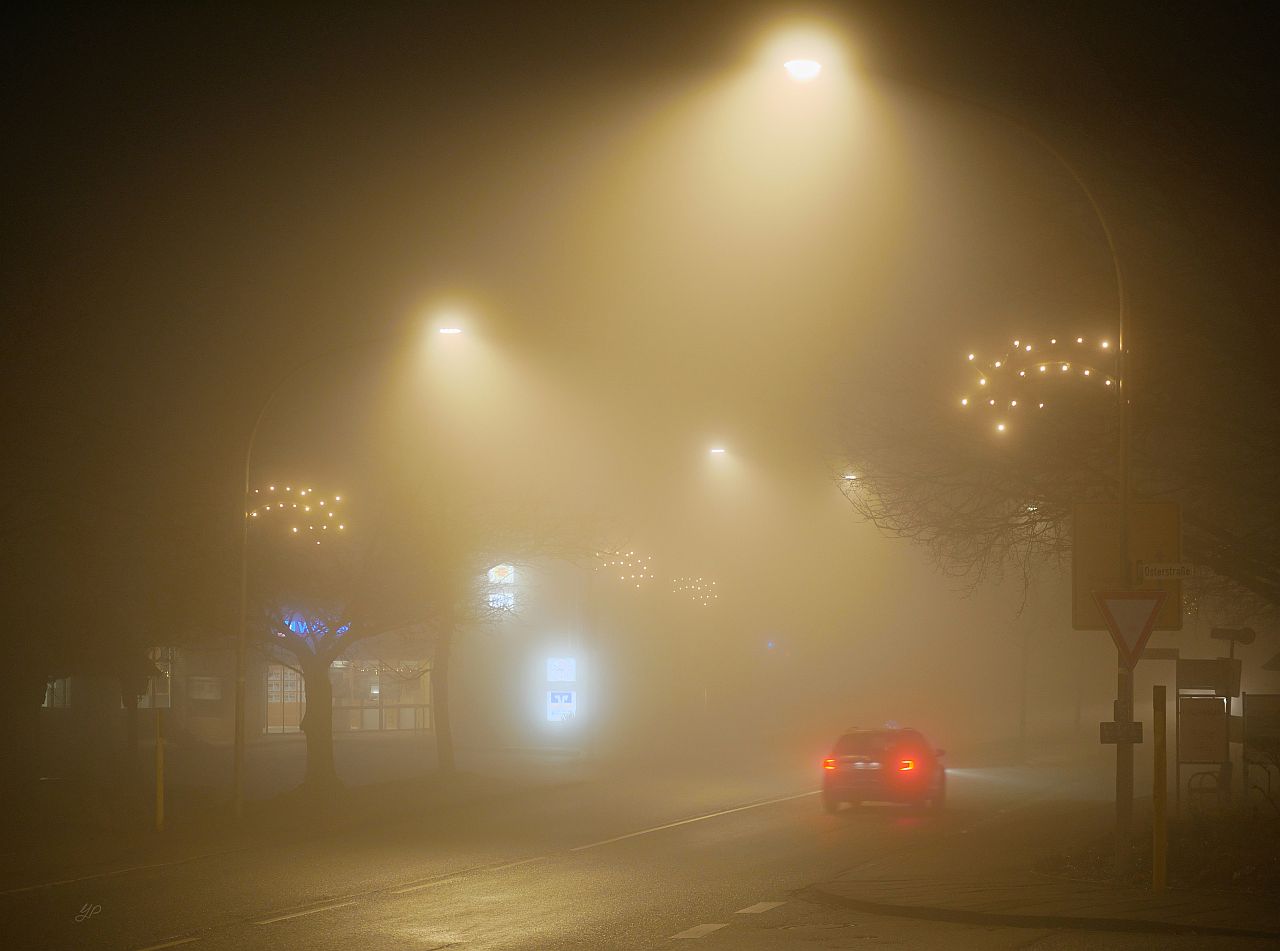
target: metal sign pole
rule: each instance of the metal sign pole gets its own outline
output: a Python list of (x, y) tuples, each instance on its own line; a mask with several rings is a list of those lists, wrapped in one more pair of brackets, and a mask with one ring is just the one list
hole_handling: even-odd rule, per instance
[(1152, 890), (1158, 893), (1165, 889), (1167, 878), (1167, 771), (1166, 748), (1166, 688), (1162, 685), (1153, 686), (1153, 728), (1154, 754), (1152, 799), (1153, 813)]
[[(1130, 469), (1131, 413), (1129, 358), (1130, 337), (1124, 299), (1121, 291), (1120, 303), (1117, 366), (1117, 386), (1120, 403), (1119, 481), (1121, 537), (1125, 589), (1133, 588), (1133, 568), (1130, 549), (1131, 474)], [(1134, 781), (1134, 757), (1132, 744), (1125, 741), (1126, 726), (1120, 729), (1121, 739), (1116, 748), (1116, 807), (1115, 858), (1117, 875), (1124, 876), (1130, 872), (1132, 865), (1131, 843)], [(1115, 718), (1120, 723), (1131, 723), (1133, 711), (1133, 677), (1122, 651), (1118, 648), (1117, 699)]]

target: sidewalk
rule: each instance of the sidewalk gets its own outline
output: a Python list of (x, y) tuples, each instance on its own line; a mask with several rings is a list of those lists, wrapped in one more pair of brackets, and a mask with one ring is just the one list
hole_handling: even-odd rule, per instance
[(976, 925), (1158, 934), (1191, 934), (1280, 939), (1280, 906), (1264, 897), (1245, 894), (1168, 889), (1158, 897), (1148, 889), (1054, 878), (1033, 870), (1045, 857), (1107, 833), (1115, 813), (1109, 802), (1047, 801), (1032, 802), (1003, 815), (952, 830), (921, 848), (886, 856), (853, 869), (833, 881), (806, 888), (803, 897), (817, 903), (884, 915)]
[[(507, 751), (463, 749), (457, 751), (458, 772), (445, 776), (423, 766), (419, 758), (352, 781), (332, 799), (311, 800), (296, 789), (246, 801), (243, 820), (231, 818), (225, 790), (175, 785), (169, 789), (166, 829), (162, 834), (151, 830), (149, 791), (125, 813), (119, 805), (103, 813), (102, 820), (115, 820), (111, 825), (45, 822), (9, 833), (0, 845), (0, 894), (41, 888), (51, 883), (118, 874), (124, 870), (167, 865), (216, 854), (255, 849), (347, 831), (377, 817), (381, 820), (411, 819), (420, 815), (589, 780), (591, 771), (576, 753), (560, 750)], [(382, 754), (405, 753), (403, 746), (395, 740), (385, 742)], [(55, 809), (46, 819), (56, 820), (61, 810)], [(294, 766), (301, 779), (301, 759)], [(349, 765), (368, 766), (364, 760)]]

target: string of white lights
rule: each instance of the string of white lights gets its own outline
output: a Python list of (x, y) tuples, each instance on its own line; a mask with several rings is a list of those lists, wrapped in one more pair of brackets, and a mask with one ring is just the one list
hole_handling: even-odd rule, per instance
[[(1012, 340), (1012, 347), (991, 363), (983, 365), (975, 352), (968, 352), (967, 362), (980, 367), (976, 382), (983, 395), (978, 397), (967, 395), (960, 398), (961, 407), (984, 407), (997, 412), (1003, 417), (1010, 412), (1033, 407), (1039, 410), (1046, 408), (1046, 402), (1038, 397), (1021, 400), (1007, 396), (992, 396), (987, 394), (1006, 389), (1001, 383), (1068, 377), (1100, 382), (1102, 386), (1110, 388), (1116, 386), (1116, 377), (1088, 361), (1090, 354), (1103, 355), (1115, 354), (1110, 342), (1104, 338), (1091, 345), (1084, 336), (1076, 336), (1073, 342), (1051, 337), (1047, 348), (1039, 349), (1034, 343), (1018, 339)], [(1009, 428), (1009, 420), (1002, 418), (993, 423), (996, 432), (1005, 433)]]
[(290, 485), (279, 486), (271, 484), (264, 489), (253, 489), (253, 495), (263, 503), (249, 509), (245, 514), (249, 520), (285, 515), (289, 516), (286, 520), (289, 535), (313, 538), (320, 544), (320, 538), (310, 533), (326, 533), (332, 527), (335, 532), (346, 532), (347, 518), (339, 512), (344, 497), (336, 494), (330, 499), (317, 497), (314, 488), (295, 488)]

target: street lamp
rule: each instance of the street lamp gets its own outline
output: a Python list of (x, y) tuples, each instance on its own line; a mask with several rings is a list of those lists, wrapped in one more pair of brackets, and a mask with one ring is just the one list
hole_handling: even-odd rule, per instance
[(785, 62), (784, 67), (792, 79), (801, 83), (809, 82), (817, 78), (823, 68), (819, 62), (809, 59), (793, 59)]
[[(242, 518), (239, 545), (239, 622), (235, 655), (235, 682), (233, 754), (233, 812), (236, 819), (243, 816), (246, 742), (246, 698), (247, 652), (249, 620), (248, 589), (248, 536), (251, 520), (256, 516), (246, 509)], [(339, 355), (343, 355), (393, 339), (395, 334), (369, 338), (326, 350), (300, 362), (278, 377), (274, 385), (258, 408), (246, 443), (243, 467), (243, 504), (249, 506), (251, 498), (251, 465), (258, 434), (266, 414), (287, 384), (296, 380), (304, 370)], [(443, 328), (442, 333), (462, 333), (459, 328)]]
[[(1119, 256), (1110, 224), (1093, 190), (1073, 163), (1035, 128), (1020, 118), (990, 104), (914, 82), (913, 87), (934, 97), (982, 111), (1005, 122), (1033, 140), (1069, 175), (1086, 199), (1102, 232), (1111, 259), (1117, 297), (1116, 373), (1104, 381), (1106, 386), (1114, 386), (1120, 405), (1120, 425), (1118, 454), (1121, 550), (1124, 554), (1125, 587), (1133, 585), (1133, 566), (1129, 559), (1129, 517), (1131, 502), (1131, 471), (1132, 387), (1128, 371), (1132, 342), (1127, 313), (1125, 284)], [(1133, 749), (1131, 743), (1116, 743), (1116, 864), (1119, 872), (1127, 872), (1132, 863), (1131, 844), (1133, 796)], [(1117, 721), (1132, 721), (1133, 697), (1133, 673), (1121, 659), (1117, 666)], [(784, 68), (793, 79), (798, 79), (790, 64), (800, 60), (784, 61)], [(1100, 346), (1109, 351), (1111, 342), (1105, 340)], [(812, 72), (805, 81), (816, 79), (819, 72)], [(997, 424), (997, 432), (1004, 432), (1004, 424)], [(1032, 351), (1026, 344), (1024, 353)]]

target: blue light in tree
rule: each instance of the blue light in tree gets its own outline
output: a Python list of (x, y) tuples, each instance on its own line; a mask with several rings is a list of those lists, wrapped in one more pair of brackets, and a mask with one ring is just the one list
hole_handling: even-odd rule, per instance
[(345, 623), (333, 630), (319, 619), (308, 619), (300, 613), (295, 613), (285, 618), (285, 623), (290, 632), (313, 644), (331, 633), (336, 637), (341, 637), (350, 631), (350, 623)]

